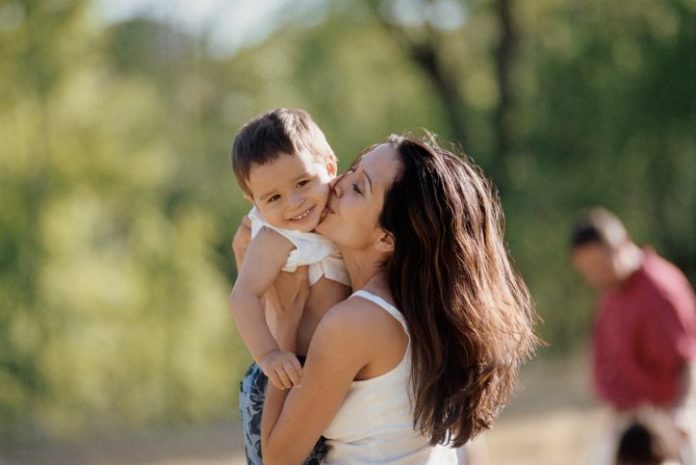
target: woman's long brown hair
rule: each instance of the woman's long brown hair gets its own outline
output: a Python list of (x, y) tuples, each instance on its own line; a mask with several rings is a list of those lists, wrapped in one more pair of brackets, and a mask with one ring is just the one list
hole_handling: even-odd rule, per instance
[(511, 265), (503, 238), (504, 222), (497, 194), (477, 167), (433, 143), (393, 136), (390, 141), (403, 165), (402, 170), (386, 195), (380, 223), (395, 239), (395, 251), (385, 265), (391, 291), (397, 305), (407, 321), (411, 338), (412, 362), (411, 380), (414, 398), (414, 425), (434, 443), (446, 443), (459, 446), (482, 430), (489, 428), (511, 393), (520, 364), (531, 356), (538, 342), (532, 331), (536, 318), (527, 288)]

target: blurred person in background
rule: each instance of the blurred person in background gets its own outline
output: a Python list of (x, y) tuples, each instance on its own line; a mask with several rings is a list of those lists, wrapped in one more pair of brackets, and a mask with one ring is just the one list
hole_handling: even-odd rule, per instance
[(598, 396), (611, 410), (612, 426), (605, 457), (608, 462), (615, 453), (622, 425), (640, 408), (650, 406), (664, 412), (684, 437), (682, 451), (684, 464), (694, 464), (694, 360), (696, 356), (696, 308), (693, 289), (681, 271), (660, 256), (650, 247), (639, 247), (630, 237), (621, 221), (612, 213), (602, 208), (594, 208), (581, 215), (577, 220), (571, 234), (571, 259), (574, 267), (589, 285), (597, 291), (599, 299), (595, 315), (591, 344), (593, 385)]

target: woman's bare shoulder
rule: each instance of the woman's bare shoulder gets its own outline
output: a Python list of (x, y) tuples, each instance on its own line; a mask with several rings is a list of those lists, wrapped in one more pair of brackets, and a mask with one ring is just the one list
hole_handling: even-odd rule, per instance
[(331, 308), (321, 320), (312, 341), (316, 353), (324, 354), (331, 360), (339, 360), (344, 361), (354, 380), (368, 379), (385, 373), (394, 368), (403, 358), (405, 349), (408, 343), (408, 337), (399, 321), (374, 302), (354, 295)]
[(320, 322), (316, 332), (343, 337), (349, 334), (353, 337), (370, 340), (378, 339), (384, 337), (395, 330), (398, 332), (402, 331), (399, 324), (389, 313), (373, 302), (354, 295), (330, 308)]

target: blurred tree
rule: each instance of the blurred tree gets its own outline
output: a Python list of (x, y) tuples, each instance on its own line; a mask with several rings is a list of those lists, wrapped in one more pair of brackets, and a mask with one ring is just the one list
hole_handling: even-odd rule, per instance
[[(90, 21), (85, 2), (11, 2), (22, 17), (14, 29), (1, 32), (13, 36), (1, 53), (4, 106), (0, 150), (4, 157), (0, 191), (2, 226), (0, 286), (3, 293), (0, 327), (0, 381), (0, 433), (18, 439), (28, 433), (66, 436), (83, 432), (88, 428), (113, 429), (230, 417), (234, 388), (245, 361), (240, 344), (233, 338), (225, 300), (228, 283), (219, 266), (223, 260), (213, 252), (219, 241), (218, 215), (228, 179), (223, 156), (206, 152), (205, 132), (200, 133), (208, 107), (219, 98), (200, 80), (204, 68), (189, 66), (196, 58), (196, 43), (157, 24), (137, 24), (143, 34), (107, 34)], [(130, 58), (108, 50), (128, 51), (117, 42), (132, 45)], [(136, 66), (125, 66), (140, 56), (151, 53)], [(216, 185), (210, 193), (200, 185)], [(158, 47), (151, 37), (163, 37)], [(180, 42), (170, 51), (175, 37)]]
[(426, 11), (430, 10), (441, 0), (428, 0), (411, 2), (407, 7), (413, 8), (416, 14), (421, 17), (414, 28), (399, 22), (399, 14), (398, 7), (405, 7), (397, 2), (377, 0), (369, 0), (367, 3), (376, 17), (380, 19), (381, 24), (392, 34), (404, 50), (406, 54), (428, 79), (433, 87), (435, 95), (439, 97), (447, 116), (451, 136), (465, 147), (468, 146), (468, 132), (466, 128), (466, 106), (465, 101), (459, 89), (459, 76), (448, 67), (444, 49), (442, 43), (444, 39), (442, 28), (433, 18), (427, 18)]
[[(578, 278), (562, 268), (567, 267), (567, 235), (573, 217), (584, 207), (599, 204), (607, 206), (623, 218), (638, 241), (653, 243), (660, 252), (676, 263), (696, 282), (694, 222), (696, 218), (696, 155), (692, 127), (695, 115), (696, 89), (688, 84), (695, 63), (694, 10), (692, 2), (633, 2), (629, 7), (619, 2), (592, 1), (583, 3), (550, 1), (527, 4), (520, 11), (524, 41), (522, 56), (526, 69), (520, 72), (520, 121), (524, 121), (520, 135), (520, 156), (513, 172), (520, 196), (505, 201), (520, 219), (510, 239), (533, 287), (545, 320), (544, 333), (559, 348), (572, 346), (589, 323), (586, 296), (567, 284)], [(552, 289), (568, 289), (559, 294)]]
[[(694, 62), (694, 3), (676, 0), (658, 6), (645, 0), (624, 8), (620, 2), (591, 1), (580, 4), (569, 1), (548, 1), (520, 4), (507, 0), (453, 2), (445, 0), (367, 0), (371, 12), (399, 42), (404, 53), (432, 84), (435, 97), (445, 105), (450, 135), (472, 153), (501, 190), (510, 222), (510, 242), (536, 293), (549, 340), (559, 348), (572, 345), (589, 321), (588, 296), (561, 313), (550, 309), (565, 308), (573, 292), (553, 293), (548, 288), (572, 290), (564, 282), (576, 279), (567, 269), (565, 234), (571, 220), (580, 208), (593, 203), (606, 204), (628, 220), (637, 222), (636, 234), (647, 225), (653, 242), (693, 278), (696, 274), (693, 230), (696, 219), (696, 161), (693, 136), (683, 130), (694, 117), (694, 87), (687, 85)], [(462, 41), (475, 50), (487, 52), (491, 78), (497, 85), (493, 102), (483, 113), (474, 113), (476, 99), (471, 93), (447, 90), (466, 88), (474, 72), (477, 52), (451, 46), (453, 41)], [(433, 9), (456, 3), (467, 13), (466, 21), (449, 31), (436, 21)], [(540, 232), (536, 217), (558, 226)], [(540, 250), (525, 244), (538, 239), (544, 244)], [(536, 265), (540, 262), (554, 265), (551, 273)], [(486, 23), (492, 24), (487, 33), (475, 29)], [(492, 143), (482, 143), (488, 130)], [(481, 119), (491, 119), (482, 126)]]
[(0, 375), (0, 415), (7, 420), (1, 422), (4, 426), (33, 417), (39, 409), (39, 399), (47, 394), (48, 382), (38, 355), (44, 343), (52, 338), (53, 317), (41, 292), (39, 278), (46, 251), (44, 241), (37, 227), (55, 185), (51, 167), (55, 149), (55, 120), (50, 100), (69, 73), (65, 65), (69, 58), (84, 51), (83, 46), (58, 37), (80, 33), (79, 19), (87, 2), (55, 3), (17, 0), (0, 2), (0, 42), (3, 46), (0, 55), (0, 97), (4, 111), (2, 115), (3, 168), (0, 172), (2, 240), (0, 244), (0, 286), (3, 296), (0, 323)]
[(497, 182), (498, 187), (504, 189), (509, 185), (508, 160), (511, 150), (511, 145), (514, 141), (514, 115), (512, 111), (513, 102), (512, 75), (518, 40), (513, 12), (514, 2), (510, 0), (496, 0), (494, 5), (499, 31), (499, 37), (494, 50), (495, 74), (498, 91), (498, 102), (494, 111), (493, 124), (493, 130), (495, 141), (495, 149), (491, 171), (491, 175)]
[[(414, 0), (410, 1), (368, 0), (367, 3), (376, 17), (380, 18), (381, 24), (392, 33), (414, 65), (429, 79), (446, 112), (449, 129), (448, 135), (459, 143), (468, 152), (477, 153), (487, 171), (502, 192), (509, 187), (509, 159), (513, 151), (515, 120), (512, 75), (518, 41), (512, 0), (496, 0), (488, 2), (445, 0)], [(473, 39), (468, 30), (463, 34), (452, 34), (467, 29), (467, 15), (472, 15), (474, 22), (490, 15), (495, 22), (498, 32), (490, 44), (483, 44), (484, 49), (490, 45), (492, 52), (492, 77), (495, 81), (497, 94), (496, 102), (491, 112), (492, 147), (487, 147), (472, 143), (467, 121), (476, 116), (471, 110), (471, 104), (460, 90), (466, 74), (470, 74), (466, 56), (453, 51), (444, 45), (448, 41)], [(417, 20), (400, 18), (400, 11), (404, 8), (411, 8)], [(452, 22), (452, 17), (462, 16), (459, 25), (457, 20)]]

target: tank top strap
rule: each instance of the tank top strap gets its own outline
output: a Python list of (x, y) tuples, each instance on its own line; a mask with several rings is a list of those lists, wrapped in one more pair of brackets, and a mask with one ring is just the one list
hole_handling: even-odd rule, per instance
[(408, 327), (405, 319), (402, 313), (394, 306), (381, 297), (361, 289), (357, 291), (352, 294), (354, 296), (358, 296), (370, 301), (380, 307), (401, 323), (407, 335), (409, 334)]

